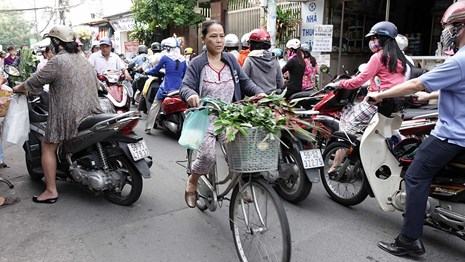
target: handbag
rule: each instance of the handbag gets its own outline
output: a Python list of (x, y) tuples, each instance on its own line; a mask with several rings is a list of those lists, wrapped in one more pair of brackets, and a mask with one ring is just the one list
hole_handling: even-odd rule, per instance
[(209, 126), (209, 120), (208, 109), (204, 108), (202, 109), (190, 111), (187, 115), (182, 128), (181, 135), (178, 141), (180, 145), (188, 149), (197, 150), (203, 142), (204, 138)]

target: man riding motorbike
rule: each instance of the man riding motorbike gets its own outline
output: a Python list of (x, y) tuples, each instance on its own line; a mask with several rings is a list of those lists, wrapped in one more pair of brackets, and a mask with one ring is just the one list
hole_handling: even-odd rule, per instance
[(99, 74), (101, 74), (108, 70), (121, 70), (125, 73), (126, 80), (131, 81), (133, 80), (129, 73), (126, 65), (120, 57), (116, 53), (111, 52), (112, 44), (111, 40), (108, 38), (104, 38), (99, 42), (100, 46), (100, 51), (94, 53), (90, 55), (89, 60), (90, 64), (94, 67), (96, 72)]
[(460, 1), (451, 5), (445, 12), (441, 21), (444, 29), (441, 36), (442, 45), (445, 50), (456, 52), (454, 56), (432, 70), (415, 79), (410, 80), (381, 93), (375, 94), (369, 94), (369, 98), (379, 102), (387, 98), (398, 97), (424, 90), (431, 92), (440, 91), (439, 112), (439, 118), (435, 128), (427, 139), (420, 146), (411, 165), (408, 169), (405, 176), (406, 194), (406, 211), (401, 232), (392, 243), (384, 242), (379, 242), (378, 247), (394, 255), (400, 256), (407, 255), (421, 255), (425, 253), (425, 249), (421, 240), (428, 196), (433, 178), (447, 163), (460, 153), (465, 151), (465, 110), (463, 106), (465, 99), (465, 2)]
[(240, 44), (239, 39), (236, 34), (227, 34), (225, 37), (224, 41), (225, 51), (230, 53), (233, 54), (236, 59), (240, 58), (239, 57), (239, 48)]
[(83, 56), (79, 55), (73, 31), (68, 27), (59, 25), (53, 27), (46, 36), (50, 38), (54, 51), (56, 54), (40, 71), (30, 77), (23, 83), (14, 87), (14, 92), (24, 92), (39, 93), (42, 91), (45, 84), (50, 84), (49, 92), (50, 96), (49, 112), (45, 134), (42, 144), (42, 167), (45, 177), (46, 189), (38, 196), (33, 197), (33, 202), (52, 204), (58, 200), (58, 194), (56, 186), (57, 152), (58, 145), (64, 141), (74, 138), (78, 133), (78, 126), (83, 118), (92, 114), (101, 112), (97, 93), (98, 83), (95, 71)]
[(241, 49), (239, 52), (238, 62), (242, 67), (245, 61), (245, 60), (250, 52), (249, 46), (249, 42), (250, 33), (245, 33), (241, 38)]
[(140, 71), (142, 72), (149, 68), (149, 59), (148, 50), (147, 46), (143, 45), (139, 45), (138, 50), (138, 55), (132, 59), (128, 67), (133, 69), (135, 73), (134, 76), (134, 80), (132, 84), (133, 94), (133, 105), (134, 103), (134, 94), (135, 96), (137, 90), (141, 90), (143, 87), (146, 80), (146, 76), (145, 78), (138, 72)]
[(181, 55), (179, 45), (176, 38), (170, 37), (164, 42), (167, 49), (167, 54), (163, 56), (157, 66), (146, 73), (150, 75), (155, 75), (159, 73), (162, 68), (164, 68), (165, 74), (163, 81), (158, 90), (154, 101), (149, 111), (145, 129), (145, 132), (149, 134), (154, 125), (160, 109), (161, 107), (161, 103), (168, 93), (178, 90), (181, 87), (182, 79), (187, 68), (185, 58)]

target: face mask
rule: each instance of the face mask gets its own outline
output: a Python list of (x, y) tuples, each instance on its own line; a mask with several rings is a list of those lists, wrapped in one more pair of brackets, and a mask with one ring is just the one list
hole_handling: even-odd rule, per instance
[(455, 53), (456, 49), (456, 43), (458, 31), (463, 27), (463, 25), (457, 26), (450, 26), (450, 25), (445, 27), (441, 34), (440, 40), (442, 47), (444, 53), (453, 55)]
[(370, 50), (374, 53), (378, 52), (381, 48), (381, 46), (378, 39), (374, 39), (369, 41), (369, 46)]

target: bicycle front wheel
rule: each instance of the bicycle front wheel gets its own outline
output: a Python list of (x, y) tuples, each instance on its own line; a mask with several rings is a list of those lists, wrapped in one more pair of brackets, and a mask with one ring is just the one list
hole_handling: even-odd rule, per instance
[(289, 262), (291, 255), (291, 238), (288, 220), (283, 205), (277, 194), (268, 183), (261, 179), (252, 179), (243, 183), (239, 183), (233, 190), (229, 211), (230, 223), (237, 253), (242, 262), (262, 261), (283, 262)]

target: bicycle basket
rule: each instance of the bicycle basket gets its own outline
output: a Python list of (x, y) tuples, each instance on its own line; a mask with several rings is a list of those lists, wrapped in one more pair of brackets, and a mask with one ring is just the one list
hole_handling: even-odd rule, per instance
[(272, 135), (268, 134), (265, 130), (257, 128), (250, 128), (246, 136), (238, 134), (234, 141), (225, 144), (229, 169), (234, 172), (245, 173), (253, 173), (258, 172), (273, 171), (278, 169), (279, 140)]

